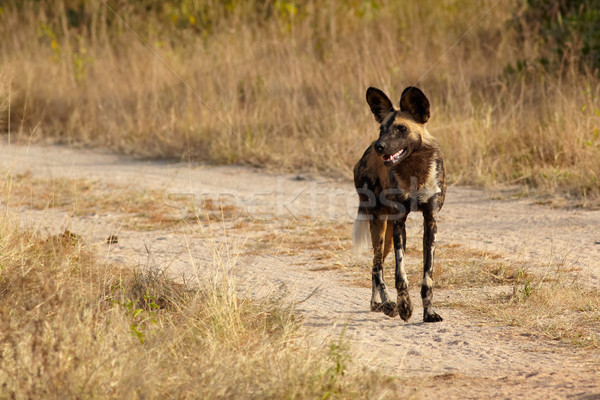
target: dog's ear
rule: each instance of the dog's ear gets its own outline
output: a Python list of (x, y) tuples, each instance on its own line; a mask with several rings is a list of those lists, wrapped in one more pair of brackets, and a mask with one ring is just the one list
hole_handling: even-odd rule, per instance
[(405, 88), (402, 94), (400, 102), (400, 109), (411, 114), (414, 119), (421, 124), (425, 124), (428, 120), (430, 116), (430, 105), (429, 101), (423, 92), (418, 88), (410, 86), (410, 87)]
[(371, 110), (374, 115), (377, 122), (382, 123), (384, 117), (391, 111), (393, 111), (393, 104), (383, 91), (379, 89), (372, 87), (368, 87), (366, 94), (366, 100), (369, 105)]

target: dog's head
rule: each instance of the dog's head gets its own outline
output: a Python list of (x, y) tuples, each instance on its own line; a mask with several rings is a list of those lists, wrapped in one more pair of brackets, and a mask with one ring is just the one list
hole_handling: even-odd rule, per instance
[(421, 90), (415, 87), (408, 87), (403, 91), (400, 102), (400, 110), (395, 109), (392, 103), (383, 91), (376, 88), (370, 87), (366, 93), (366, 99), (376, 120), (380, 124), (380, 136), (373, 146), (376, 153), (381, 156), (385, 166), (394, 166), (409, 157), (412, 152), (420, 147), (425, 133), (424, 125), (430, 117), (430, 105), (428, 99)]

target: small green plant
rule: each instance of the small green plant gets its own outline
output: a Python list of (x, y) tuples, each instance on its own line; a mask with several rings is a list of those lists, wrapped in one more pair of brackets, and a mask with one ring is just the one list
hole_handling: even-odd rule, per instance
[(280, 22), (281, 26), (281, 32), (286, 33), (291, 32), (293, 28), (294, 22), (297, 17), (299, 9), (296, 3), (292, 1), (287, 1), (277, 0), (273, 3), (273, 7)]
[(82, 82), (86, 80), (89, 65), (92, 63), (92, 58), (87, 54), (88, 52), (86, 42), (84, 38), (80, 35), (77, 36), (78, 43), (77, 50), (73, 51), (72, 58), (73, 70), (75, 81)]
[(57, 36), (50, 26), (42, 22), (39, 27), (39, 31), (38, 36), (46, 38), (49, 42), (50, 47), (53, 53), (52, 60), (56, 62), (60, 61), (61, 53), (61, 48), (58, 41)]
[(339, 340), (330, 344), (328, 350), (328, 359), (331, 364), (325, 372), (326, 380), (325, 390), (321, 398), (324, 399), (329, 399), (341, 393), (341, 387), (340, 382), (346, 374), (347, 369), (350, 358), (348, 352), (347, 344), (344, 342), (343, 333)]
[(347, 348), (346, 344), (342, 342), (342, 338), (336, 343), (331, 343), (329, 347), (329, 358), (334, 365), (329, 369), (333, 382), (337, 377), (342, 376), (346, 373), (347, 365), (349, 360), (349, 356), (347, 352)]
[(530, 297), (532, 294), (534, 290), (529, 281), (528, 281), (524, 283), (521, 291), (522, 295), (522, 299), (524, 299), (524, 300)]
[(125, 308), (131, 320), (130, 327), (132, 335), (136, 337), (142, 345), (145, 343), (145, 335), (143, 329), (149, 323), (156, 325), (158, 316), (155, 311), (159, 309), (159, 306), (152, 302), (146, 304), (151, 309), (141, 308), (137, 308), (138, 301), (135, 301), (131, 299), (127, 299), (124, 301), (115, 301), (113, 302)]

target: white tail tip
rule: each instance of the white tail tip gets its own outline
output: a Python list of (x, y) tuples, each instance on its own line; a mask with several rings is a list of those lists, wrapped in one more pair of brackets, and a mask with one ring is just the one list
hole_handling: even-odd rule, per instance
[(353, 227), (353, 248), (356, 253), (360, 253), (365, 250), (369, 248), (370, 242), (370, 222), (366, 216), (359, 214), (355, 220)]

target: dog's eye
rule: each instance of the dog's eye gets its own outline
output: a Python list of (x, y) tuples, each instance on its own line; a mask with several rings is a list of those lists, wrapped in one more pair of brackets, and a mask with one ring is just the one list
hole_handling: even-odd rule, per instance
[(396, 132), (402, 133), (406, 133), (407, 131), (407, 127), (403, 125), (398, 125), (396, 129), (398, 131)]

